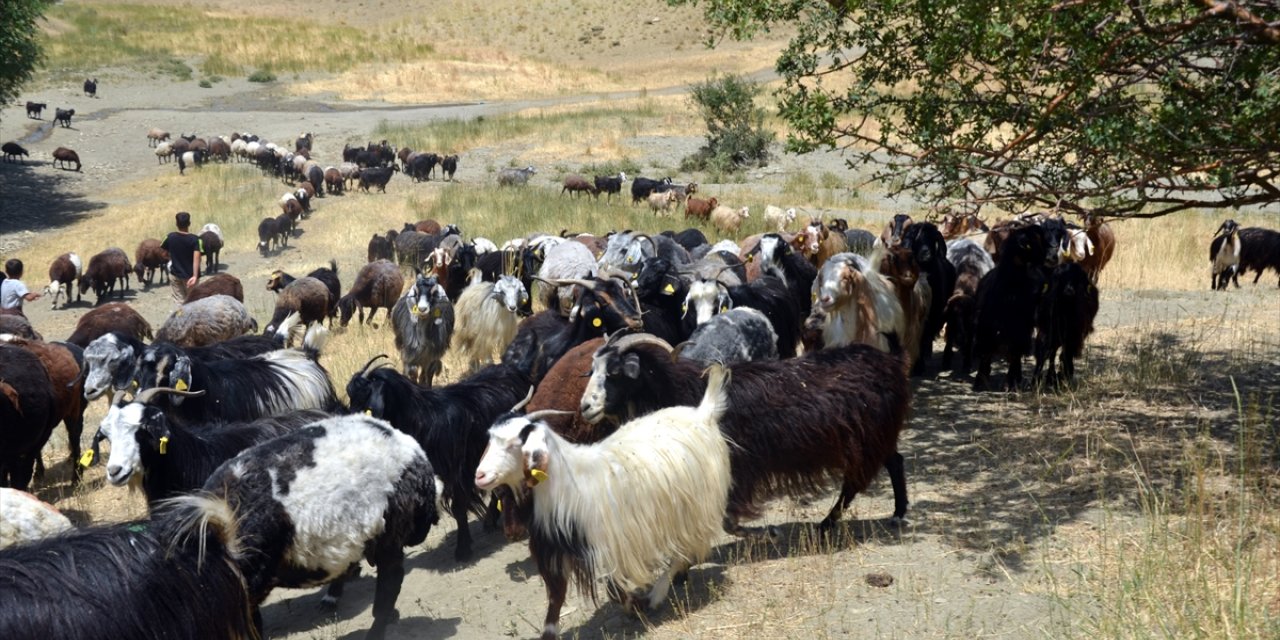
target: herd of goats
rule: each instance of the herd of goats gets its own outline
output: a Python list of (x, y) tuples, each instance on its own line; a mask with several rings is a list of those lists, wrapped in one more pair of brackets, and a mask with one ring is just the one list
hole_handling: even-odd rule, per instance
[[(259, 607), (275, 587), (329, 586), (323, 604), (333, 606), (364, 558), (378, 570), (369, 638), (381, 638), (397, 619), (406, 548), (421, 544), (444, 510), (457, 522), (456, 561), (472, 557), (469, 516), (528, 544), (549, 598), (542, 638), (555, 638), (570, 581), (593, 598), (599, 578), (610, 598), (634, 609), (653, 608), (726, 531), (742, 535), (770, 498), (819, 496), (835, 482), (841, 490), (819, 528), (830, 532), (854, 497), (885, 468), (893, 488), (893, 525), (904, 520), (908, 504), (904, 464), (897, 442), (910, 412), (910, 377), (952, 368), (955, 349), (964, 375), (976, 361), (975, 390), (987, 390), (994, 358), (1006, 356), (1005, 389), (1023, 388), (1022, 359), (1033, 354), (1036, 387), (1069, 383), (1099, 307), (1097, 281), (1117, 247), (1111, 227), (1089, 216), (1077, 227), (1054, 215), (1028, 215), (988, 225), (973, 215), (921, 221), (897, 214), (877, 236), (833, 218), (786, 231), (795, 211), (771, 211), (778, 231), (712, 243), (698, 228), (658, 233), (532, 234), (500, 245), (431, 219), (373, 235), (353, 284), (343, 293), (336, 261), (299, 278), (277, 270), (268, 280), (277, 304), (262, 332), (243, 304), (243, 285), (209, 253), (209, 272), (157, 332), (124, 302), (105, 302), (119, 280), (167, 270), (157, 241), (143, 241), (132, 265), (120, 248), (94, 255), (84, 270), (74, 253), (54, 260), (48, 290), (54, 297), (93, 289), (100, 299), (65, 342), (46, 342), (22, 315), (0, 315), (0, 487), (0, 542), (15, 545), (0, 552), (0, 637), (117, 638), (254, 638), (263, 634)], [(40, 452), (58, 422), (66, 423), (75, 478), (99, 461), (101, 440), (112, 443), (105, 464), (108, 483), (140, 488), (150, 510), (149, 520), (75, 529), (51, 507), (22, 492), (43, 469)], [(372, 322), (380, 308), (394, 333), (400, 368), (378, 355), (347, 380), (345, 404), (321, 361), (330, 325)], [(629, 181), (633, 203), (683, 204), (689, 218), (709, 217), (722, 230), (747, 214), (692, 197), (697, 185), (619, 176), (566, 180), (565, 191), (618, 193)], [(1224, 286), (1248, 270), (1280, 269), (1280, 234), (1227, 221), (1212, 241), (1213, 286)], [(274, 146), (262, 168), (302, 185), (282, 199), (280, 226), (296, 225), (314, 197), (340, 187), (303, 154), (312, 140), (305, 135), (287, 157)], [(452, 178), (457, 156), (399, 154), (373, 143), (351, 155), (358, 179), (383, 188), (393, 168), (415, 176), (438, 164)], [(85, 405), (110, 396), (110, 406), (87, 450), (80, 450)], [(458, 351), (469, 368), (456, 382), (435, 384), (448, 352)], [(503, 171), (500, 184), (527, 183), (531, 168)], [(221, 229), (207, 224), (200, 235), (221, 247)], [(272, 250), (279, 232), (260, 234), (260, 251)], [(938, 337), (946, 341), (940, 363), (931, 356)]]

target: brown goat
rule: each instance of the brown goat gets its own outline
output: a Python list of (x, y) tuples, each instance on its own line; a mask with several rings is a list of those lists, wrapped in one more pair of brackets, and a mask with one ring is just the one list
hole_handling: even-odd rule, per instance
[(364, 311), (367, 307), (370, 311), (367, 322), (372, 323), (378, 309), (385, 308), (389, 319), (393, 307), (404, 289), (404, 279), (399, 267), (385, 259), (380, 259), (363, 266), (357, 274), (356, 279), (348, 293), (339, 299), (338, 304), (340, 319), (340, 326), (347, 326), (354, 311), (358, 316), (358, 323), (365, 323)]
[[(44, 366), (47, 375), (52, 384), (55, 416), (54, 424), (61, 420), (67, 429), (70, 452), (70, 465), (73, 470), (73, 482), (79, 483), (83, 468), (78, 464), (81, 453), (80, 439), (83, 430), (85, 402), (83, 398), (83, 380), (77, 356), (72, 351), (75, 347), (19, 338), (13, 338), (4, 341), (29, 351), (37, 357)], [(43, 475), (43, 461), (37, 457), (37, 477)]]
[(52, 154), (55, 161), (54, 166), (61, 164), (65, 169), (70, 163), (75, 162), (75, 171), (80, 172), (82, 165), (77, 153), (75, 151), (65, 147), (57, 147)]
[(572, 174), (564, 178), (561, 195), (568, 191), (572, 196), (577, 196), (580, 192), (585, 192), (594, 196), (598, 196), (599, 189), (584, 177), (577, 174)]
[(553, 365), (539, 383), (525, 410), (529, 412), (547, 409), (573, 411), (574, 415), (560, 415), (547, 417), (546, 422), (556, 433), (575, 443), (589, 443), (599, 441), (613, 432), (618, 425), (612, 421), (607, 425), (593, 425), (585, 420), (580, 413), (582, 395), (586, 388), (594, 354), (605, 342), (604, 338), (595, 338), (572, 348)]
[(135, 310), (127, 304), (118, 302), (104, 304), (89, 311), (80, 318), (72, 335), (65, 341), (85, 349), (94, 339), (114, 331), (118, 331), (142, 341), (151, 340), (153, 336), (151, 325)]
[(924, 326), (931, 302), (931, 293), (926, 281), (920, 281), (920, 268), (912, 250), (899, 246), (884, 248), (879, 267), (879, 271), (893, 286), (903, 313), (906, 334), (902, 338), (902, 346), (906, 357), (913, 362), (918, 356)]
[(720, 204), (714, 196), (708, 199), (703, 199), (690, 197), (686, 200), (685, 213), (685, 217), (705, 220), (709, 220), (711, 212)]
[(974, 213), (961, 215), (949, 214), (944, 214), (938, 227), (945, 240), (952, 240), (967, 235), (990, 231), (988, 225)]
[(881, 233), (880, 238), (882, 246), (894, 246), (901, 242), (902, 236), (905, 231), (913, 222), (912, 218), (908, 215), (904, 214), (896, 214)]
[(170, 260), (169, 252), (162, 248), (160, 240), (149, 238), (142, 240), (135, 251), (134, 272), (138, 280), (148, 286), (151, 284), (157, 270), (159, 270), (161, 282), (169, 282), (168, 264)]
[(1116, 237), (1109, 225), (1099, 217), (1092, 214), (1086, 214), (1083, 221), (1087, 236), (1093, 245), (1093, 251), (1080, 262), (1088, 275), (1091, 282), (1096, 284), (1102, 270), (1109, 262), (1113, 255), (1116, 244)]
[(190, 302), (216, 295), (227, 295), (242, 303), (244, 299), (244, 292), (242, 283), (235, 275), (223, 273), (213, 275), (201, 278), (195, 286), (189, 289), (184, 302)]
[(153, 128), (148, 131), (147, 136), (149, 142), (149, 146), (156, 147), (159, 143), (170, 139), (170, 133), (158, 128)]
[(802, 254), (815, 266), (820, 267), (830, 256), (847, 251), (847, 242), (844, 233), (832, 233), (824, 224), (821, 219), (813, 218), (794, 240), (800, 244), (799, 248)]

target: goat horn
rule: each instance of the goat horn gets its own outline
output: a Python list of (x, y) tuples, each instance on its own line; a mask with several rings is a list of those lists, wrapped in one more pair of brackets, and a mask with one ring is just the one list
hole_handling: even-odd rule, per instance
[(622, 335), (612, 344), (620, 353), (624, 353), (632, 347), (638, 344), (650, 344), (658, 346), (671, 353), (675, 349), (666, 341), (654, 335), (645, 333)]
[(199, 397), (205, 394), (205, 390), (195, 391), (181, 391), (175, 388), (161, 387), (154, 387), (145, 390), (137, 394), (134, 399), (134, 403), (147, 404), (154, 398), (162, 393), (169, 393), (185, 397)]
[(572, 411), (547, 409), (532, 412), (525, 415), (525, 418), (531, 421), (537, 421), (548, 417), (576, 415), (576, 412)]
[(591, 290), (595, 290), (596, 286), (595, 280), (583, 279), (539, 279), (554, 286), (565, 286), (578, 285)]
[(126, 390), (116, 390), (112, 398), (111, 402), (111, 406), (119, 406), (126, 394)]
[(367, 378), (372, 371), (372, 365), (379, 360), (385, 358), (389, 359), (388, 354), (379, 354), (370, 360), (362, 367), (360, 376), (363, 378)]
[(534, 386), (531, 386), (528, 393), (523, 400), (518, 403), (512, 407), (511, 411), (516, 412), (520, 410), (528, 404), (531, 400), (534, 394), (535, 388)]

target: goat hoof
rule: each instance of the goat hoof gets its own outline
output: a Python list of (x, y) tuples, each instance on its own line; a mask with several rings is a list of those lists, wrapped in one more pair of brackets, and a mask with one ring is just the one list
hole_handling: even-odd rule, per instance
[(889, 521), (889, 525), (894, 528), (901, 528), (907, 525), (908, 523), (904, 516), (898, 516), (896, 515), (891, 517)]
[(469, 548), (458, 548), (455, 552), (455, 561), (460, 562), (466, 562), (471, 560), (473, 556), (473, 551)]

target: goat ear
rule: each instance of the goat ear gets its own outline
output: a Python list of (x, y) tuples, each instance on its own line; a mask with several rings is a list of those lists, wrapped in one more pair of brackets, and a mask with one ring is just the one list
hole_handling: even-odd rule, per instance
[(624, 356), (622, 364), (622, 373), (627, 377), (631, 379), (638, 379), (640, 372), (640, 365), (639, 356), (633, 353), (629, 353)]
[[(169, 376), (168, 386), (176, 389), (180, 391), (185, 391), (190, 389), (192, 384), (191, 361), (188, 356), (184, 355), (176, 358), (172, 369)], [(182, 396), (172, 395), (170, 401), (175, 405), (181, 404), (184, 398)]]

